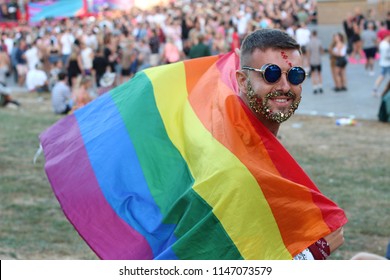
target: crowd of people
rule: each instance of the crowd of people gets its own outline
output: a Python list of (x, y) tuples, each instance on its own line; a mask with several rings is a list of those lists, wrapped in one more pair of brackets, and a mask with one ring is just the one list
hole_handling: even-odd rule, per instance
[(80, 85), (81, 77), (90, 76), (92, 80), (89, 91), (92, 97), (96, 97), (101, 91), (100, 80), (107, 72), (116, 74), (111, 86), (116, 86), (131, 78), (136, 72), (148, 67), (177, 62), (181, 60), (223, 53), (239, 48), (244, 37), (253, 30), (265, 28), (276, 28), (284, 30), (296, 39), (301, 46), (304, 62), (304, 69), (312, 78), (313, 94), (323, 94), (321, 57), (325, 50), (329, 52), (331, 71), (334, 85), (333, 90), (338, 93), (348, 90), (346, 68), (349, 63), (363, 63), (369, 75), (374, 76), (374, 60), (379, 58), (380, 74), (374, 82), (372, 95), (379, 96), (378, 90), (389, 73), (390, 62), (387, 54), (389, 47), (390, 11), (385, 19), (379, 20), (371, 9), (365, 14), (357, 7), (354, 13), (349, 13), (343, 23), (344, 32), (335, 33), (329, 47), (323, 45), (314, 26), (317, 22), (317, 3), (311, 0), (271, 1), (261, 1), (221, 0), (214, 3), (206, 1), (174, 1), (167, 5), (156, 6), (148, 10), (133, 9), (129, 11), (107, 11), (95, 17), (44, 20), (33, 26), (22, 25), (15, 29), (2, 30), (0, 45), (0, 57), (3, 52), (8, 55), (8, 74), (15, 76), (15, 83), (25, 87), (30, 91), (51, 91), (58, 79), (58, 72), (66, 72), (68, 85), (73, 93)]
[[(356, 7), (354, 11), (349, 13), (343, 23), (344, 34), (339, 34), (335, 36), (339, 37), (333, 40), (331, 47), (334, 48), (337, 44), (340, 45), (339, 41), (342, 40), (342, 56), (348, 56), (348, 62), (354, 64), (360, 63), (364, 66), (370, 76), (375, 76), (374, 65), (375, 59), (379, 59), (380, 74), (374, 82), (372, 94), (374, 96), (379, 96), (378, 92), (379, 88), (385, 77), (390, 75), (390, 12), (388, 11), (385, 19), (378, 18), (373, 9), (369, 9), (366, 14), (361, 11), (360, 7)], [(337, 75), (337, 67), (334, 74), (335, 79), (345, 80), (345, 71), (341, 71), (341, 75)], [(336, 52), (334, 55), (336, 57), (341, 54)], [(337, 83), (336, 84), (336, 89), (340, 89)]]
[(231, 1), (221, 0), (214, 3), (206, 1), (175, 1), (166, 6), (156, 6), (147, 11), (135, 8), (130, 11), (106, 11), (104, 15), (86, 18), (68, 18), (60, 20), (45, 20), (34, 26), (20, 26), (16, 29), (3, 30), (1, 40), (2, 52), (8, 54), (9, 59), (8, 70), (15, 78), (15, 82), (21, 86), (25, 86), (31, 91), (52, 89), (58, 77), (59, 70), (66, 73), (68, 85), (72, 91), (78, 86), (79, 76), (91, 76), (95, 89), (100, 87), (100, 80), (106, 72), (116, 74), (113, 86), (119, 85), (129, 79), (138, 71), (147, 67), (176, 62), (180, 60), (224, 53), (238, 48), (246, 34), (258, 28), (278, 28), (286, 30), (292, 35), (297, 26), (316, 22), (316, 1), (308, 0), (280, 1), (275, 0), (264, 2), (235, 0)]

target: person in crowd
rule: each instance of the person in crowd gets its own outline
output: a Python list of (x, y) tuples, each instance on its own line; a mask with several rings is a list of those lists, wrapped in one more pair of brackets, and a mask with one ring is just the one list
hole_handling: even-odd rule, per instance
[(353, 29), (353, 25), (354, 19), (353, 14), (349, 11), (347, 14), (346, 18), (343, 21), (343, 27), (344, 33), (346, 37), (347, 41), (347, 52), (349, 56), (352, 52), (352, 48), (353, 43), (352, 42), (354, 34)]
[(41, 62), (40, 61), (42, 57), (40, 52), (37, 46), (37, 40), (34, 40), (30, 47), (26, 50), (25, 55), (26, 62), (29, 70), (34, 69), (35, 69), (37, 64)]
[(27, 44), (24, 38), (20, 39), (19, 44), (16, 48), (15, 57), (16, 67), (18, 80), (18, 84), (21, 86), (25, 85), (26, 76), (28, 69), (27, 62), (25, 57), (25, 53), (27, 49)]
[[(138, 72), (140, 67), (143, 62), (143, 58), (138, 49), (136, 48), (134, 48), (131, 53), (131, 57), (130, 59), (131, 65), (130, 63), (129, 71), (130, 75), (129, 78), (131, 78)], [(146, 65), (142, 66), (147, 68), (147, 66)]]
[(93, 60), (93, 65), (92, 67), (93, 75), (95, 78), (95, 83), (97, 87), (100, 87), (100, 80), (103, 75), (108, 71), (110, 71), (109, 63), (105, 57), (103, 51), (100, 47), (98, 48)]
[(72, 90), (72, 98), (73, 102), (72, 111), (76, 110), (84, 106), (93, 100), (92, 94), (91, 94), (93, 82), (92, 77), (88, 76), (79, 76), (76, 87)]
[(106, 72), (102, 77), (100, 80), (100, 87), (97, 88), (96, 96), (100, 96), (105, 93), (106, 93), (110, 90), (115, 87), (116, 73), (114, 72)]
[[(381, 95), (381, 100), (378, 113), (378, 120), (382, 122), (390, 122), (390, 81), (389, 81), (386, 86)], [(390, 255), (390, 250), (389, 253)]]
[(93, 49), (89, 46), (83, 41), (81, 41), (80, 44), (80, 53), (79, 53), (81, 64), (81, 72), (83, 76), (90, 76), (92, 75), (93, 61), (94, 57), (94, 53)]
[(63, 71), (63, 67), (62, 60), (58, 60), (50, 69), (48, 77), (49, 81), (48, 84), (48, 88), (50, 92), (56, 83), (57, 83), (58, 79), (58, 74)]
[(368, 21), (367, 24), (366, 29), (362, 31), (361, 36), (362, 44), (362, 48), (365, 54), (366, 60), (365, 68), (368, 72), (370, 76), (374, 76), (375, 74), (374, 70), (375, 56), (377, 52), (377, 43), (378, 45), (377, 37), (377, 33), (375, 30), (375, 26), (373, 21)]
[(307, 47), (307, 45), (310, 41), (310, 37), (311, 33), (310, 29), (307, 26), (305, 22), (301, 22), (295, 32), (295, 37), (298, 43), (300, 44), (302, 52), (304, 63), (304, 65), (305, 71), (309, 73), (310, 69), (309, 67), (310, 67), (308, 56), (306, 51)]
[(150, 58), (150, 62), (151, 66), (156, 66), (160, 64), (160, 41), (157, 32), (158, 31), (154, 28), (153, 27), (151, 36), (150, 36), (148, 44), (149, 44), (151, 52)]
[(135, 58), (134, 53), (135, 52), (133, 43), (129, 40), (126, 40), (122, 45), (120, 52), (120, 56), (119, 63), (121, 71), (120, 76), (119, 84), (121, 84), (130, 79), (132, 75), (131, 69), (130, 69), (132, 65), (133, 64), (133, 71), (134, 69), (134, 65), (133, 63), (135, 63), (134, 58)]
[(64, 72), (60, 72), (58, 76), (58, 81), (53, 88), (51, 92), (51, 98), (52, 108), (55, 114), (65, 115), (69, 113), (71, 111), (73, 103), (71, 98), (72, 96), (71, 90), (69, 86), (67, 84), (67, 74)]
[(6, 46), (6, 49), (4, 49), (10, 57), (14, 46), (14, 38), (9, 33), (13, 33), (10, 30), (8, 34), (8, 32), (4, 32), (2, 36), (3, 41), (5, 46)]
[(311, 38), (306, 48), (310, 66), (311, 82), (312, 80), (313, 92), (314, 94), (323, 93), (322, 82), (322, 72), (321, 74), (322, 68), (322, 63), (321, 59), (324, 51), (321, 40), (318, 38), (316, 29), (311, 32)]
[(199, 34), (198, 37), (198, 43), (195, 45), (191, 47), (189, 54), (189, 58), (194, 59), (192, 58), (197, 58), (211, 55), (210, 47), (207, 45), (206, 45), (204, 41), (205, 39), (203, 35), (204, 34)]
[(63, 33), (60, 38), (61, 51), (61, 55), (62, 65), (66, 65), (70, 56), (72, 51), (72, 47), (75, 39), (70, 28), (65, 28), (65, 29)]
[(142, 38), (144, 39), (140, 39), (137, 43), (136, 49), (137, 49), (139, 53), (138, 56), (138, 71), (151, 67), (151, 49), (149, 44), (148, 43), (147, 38)]
[(212, 39), (213, 37), (211, 48), (211, 55), (215, 55), (222, 54), (227, 52), (227, 47), (226, 42), (224, 36), (222, 32), (214, 32), (213, 30), (212, 35), (213, 33)]
[(0, 83), (2, 83), (4, 87), (5, 85), (6, 87), (6, 81), (11, 69), (11, 62), (9, 57), (6, 51), (0, 46)]
[(334, 90), (335, 92), (346, 91), (347, 89), (346, 64), (347, 66), (347, 46), (344, 41), (344, 37), (342, 33), (337, 33), (334, 38), (335, 42), (333, 48), (329, 51), (333, 54), (330, 54), (335, 57), (335, 86)]
[(390, 32), (386, 27), (386, 22), (384, 21), (380, 21), (379, 24), (378, 30), (376, 31), (377, 33), (377, 43), (379, 44)]
[(230, 41), (230, 51), (234, 51), (234, 50), (239, 48), (240, 46), (240, 37), (238, 33), (237, 28), (236, 26), (231, 26), (230, 30), (231, 30), (230, 36), (228, 33), (228, 41)]
[(386, 76), (390, 76), (390, 33), (380, 42), (379, 47), (379, 58), (380, 74), (375, 81), (374, 86), (372, 93), (373, 96), (376, 97), (378, 96), (378, 90), (381, 84), (386, 77)]
[(37, 63), (34, 69), (32, 69), (28, 70), (26, 77), (26, 85), (29, 92), (40, 92), (38, 93), (47, 92), (48, 90), (48, 85), (49, 81), (48, 77), (46, 73), (43, 69), (43, 64), (41, 63)]
[(50, 64), (51, 65), (55, 64), (59, 59), (62, 59), (61, 50), (61, 48), (56, 36), (52, 36), (50, 39), (50, 43), (48, 47), (48, 51), (49, 55), (48, 60)]
[(333, 49), (336, 45), (336, 39), (337, 33), (335, 33), (332, 35), (332, 39), (329, 45), (328, 49), (329, 59), (329, 63), (331, 75), (333, 83), (333, 89), (336, 88), (336, 57), (333, 53), (332, 51)]
[(177, 62), (180, 60), (180, 52), (176, 45), (175, 45), (173, 40), (171, 37), (167, 37), (167, 41), (164, 45), (162, 54), (163, 62), (164, 64), (168, 64), (172, 63)]
[(104, 44), (103, 49), (103, 53), (106, 60), (107, 60), (110, 67), (110, 71), (115, 73), (116, 72), (116, 68), (118, 64), (118, 57), (119, 59), (118, 52), (118, 40), (115, 39), (117, 38), (113, 36), (112, 33), (109, 33), (104, 36), (103, 40)]
[(20, 107), (20, 103), (12, 98), (10, 90), (7, 86), (7, 77), (8, 77), (11, 65), (9, 57), (6, 51), (1, 47), (0, 48), (0, 106), (4, 107), (5, 106), (10, 103)]
[(79, 47), (76, 45), (72, 45), (72, 50), (67, 63), (65, 67), (67, 73), (68, 83), (71, 88), (75, 85), (77, 77), (82, 74), (82, 64)]
[(362, 49), (361, 30), (362, 32), (364, 21), (364, 17), (361, 11), (360, 7), (356, 7), (354, 15), (352, 21), (352, 35), (351, 40), (352, 46), (352, 50), (349, 57), (349, 61), (353, 64), (354, 64), (358, 63), (365, 64), (365, 60), (364, 53)]

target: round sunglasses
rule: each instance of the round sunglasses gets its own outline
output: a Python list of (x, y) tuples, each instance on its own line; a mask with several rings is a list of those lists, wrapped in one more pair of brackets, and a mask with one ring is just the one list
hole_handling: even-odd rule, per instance
[(296, 66), (292, 67), (287, 71), (282, 71), (280, 67), (278, 65), (274, 64), (265, 64), (259, 69), (246, 66), (243, 66), (242, 69), (258, 72), (262, 74), (262, 76), (266, 82), (271, 84), (275, 83), (279, 81), (283, 73), (286, 73), (288, 81), (292, 84), (294, 85), (298, 85), (302, 83), (305, 79), (307, 75), (304, 69), (301, 67)]

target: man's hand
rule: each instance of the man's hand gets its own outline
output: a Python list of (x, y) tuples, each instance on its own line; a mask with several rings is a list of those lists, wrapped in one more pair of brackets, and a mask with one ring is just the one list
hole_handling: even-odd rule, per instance
[(324, 237), (324, 238), (327, 242), (330, 248), (330, 252), (332, 253), (344, 243), (343, 228), (344, 227), (340, 227), (340, 228)]

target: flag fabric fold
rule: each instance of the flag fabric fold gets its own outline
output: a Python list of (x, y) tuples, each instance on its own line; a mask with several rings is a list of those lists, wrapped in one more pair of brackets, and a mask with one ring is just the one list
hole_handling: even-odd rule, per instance
[(290, 259), (313, 243), (346, 223), (347, 219), (342, 209), (322, 194), (298, 164), (280, 143), (243, 104), (237, 94), (235, 72), (239, 64), (235, 53), (196, 59), (147, 69), (139, 73), (129, 81), (114, 89), (50, 127), (39, 136), (46, 159), (45, 169), (52, 188), (66, 216), (94, 252), (103, 259)]

